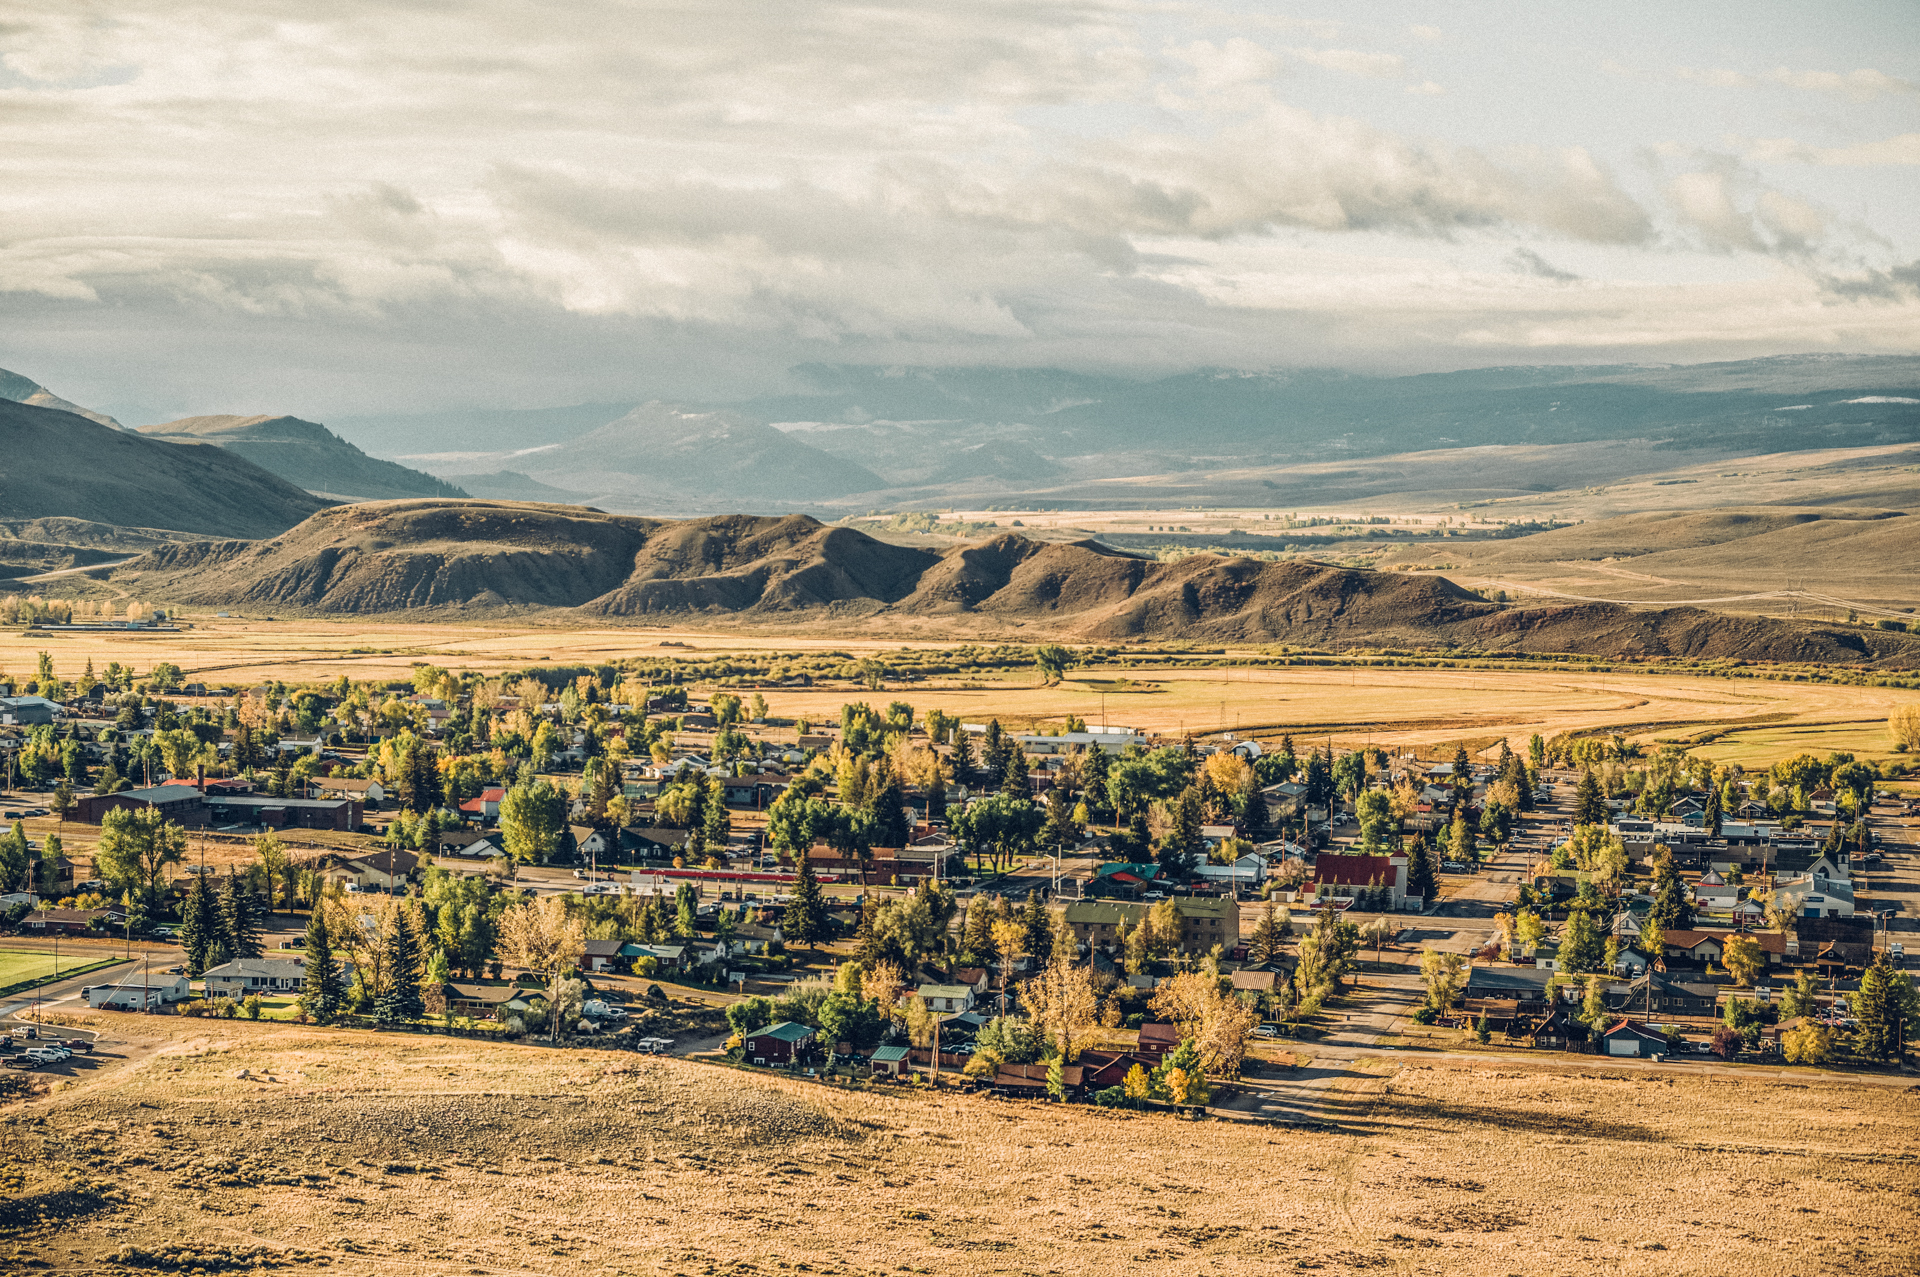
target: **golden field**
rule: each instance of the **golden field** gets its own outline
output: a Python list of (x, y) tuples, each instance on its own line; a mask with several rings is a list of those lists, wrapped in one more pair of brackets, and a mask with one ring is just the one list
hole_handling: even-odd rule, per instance
[[(233, 1023), (107, 1017), (101, 1058), (52, 1094), (13, 1104), (5, 1114), (4, 1151), (27, 1181), (6, 1212), (14, 1266), (143, 1271), (170, 1245), (178, 1268), (432, 1274), (1062, 1273), (1381, 1272), (1391, 1273), (1906, 1274), (1916, 1266), (1910, 1207), (1920, 1191), (1920, 1142), (1903, 1088), (1835, 1077), (1725, 1077), (1606, 1065), (1537, 1070), (1529, 1061), (1382, 1063), (1333, 1092), (1301, 1129), (904, 1092), (865, 1093), (672, 1059)], [(35, 1224), (22, 1200), (65, 1215)]]
[[(1100, 666), (1048, 689), (1029, 671), (941, 677), (866, 693), (840, 686), (767, 692), (772, 714), (781, 718), (835, 719), (847, 699), (905, 699), (923, 713), (934, 707), (971, 721), (997, 716), (1005, 724), (1057, 724), (1070, 715), (1160, 734), (1238, 732), (1417, 746), (1608, 728), (1632, 737), (1687, 736), (1730, 727), (1817, 735), (1811, 747), (1885, 758), (1892, 747), (1883, 725), (1893, 705), (1920, 699), (1920, 690), (1527, 667), (1480, 670), (1302, 666), (1257, 669), (1181, 668), (1143, 656), (1138, 667)], [(842, 652), (883, 657), (890, 650), (952, 646), (891, 632), (855, 639), (699, 630), (305, 620), (225, 620), (195, 617), (192, 629), (137, 637), (116, 634), (0, 631), (0, 673), (31, 674), (38, 651), (50, 651), (63, 678), (116, 660), (144, 670), (161, 661), (176, 663), (194, 680), (244, 685), (270, 679), (294, 682), (406, 677), (415, 661), (486, 672), (639, 658), (710, 657), (733, 654)], [(1738, 732), (1706, 750), (1747, 763), (1768, 750), (1742, 749)]]

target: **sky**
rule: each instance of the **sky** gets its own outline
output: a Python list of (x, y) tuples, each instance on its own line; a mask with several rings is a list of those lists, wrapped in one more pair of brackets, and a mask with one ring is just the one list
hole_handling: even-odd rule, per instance
[(723, 400), (782, 389), (799, 362), (1045, 366), (1150, 374), (1199, 367), (1339, 367), (1378, 373), (1540, 363), (1692, 362), (1807, 351), (1920, 352), (1920, 11), (1913, 3), (1309, 4), (765, 0), (327, 0), (0, 0), (0, 364), (131, 424), (208, 411), (342, 415), (653, 398)]

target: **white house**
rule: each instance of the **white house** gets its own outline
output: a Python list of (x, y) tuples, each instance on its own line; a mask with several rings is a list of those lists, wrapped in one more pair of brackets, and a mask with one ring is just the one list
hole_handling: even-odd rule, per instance
[(1642, 1025), (1624, 1020), (1602, 1035), (1606, 1053), (1611, 1056), (1649, 1056), (1668, 1050), (1666, 1036), (1654, 1032)]
[(144, 972), (134, 971), (115, 983), (92, 986), (84, 991), (90, 1008), (134, 1011), (163, 1007), (182, 1001), (190, 996), (189, 983), (184, 976), (158, 972)]
[[(206, 971), (203, 978), (207, 997), (243, 998), (255, 994), (270, 995), (301, 991), (305, 986), (304, 958), (263, 958), (259, 959), (237, 959)], [(340, 978), (343, 984), (351, 979), (351, 963), (340, 962)]]
[(969, 985), (959, 984), (952, 985), (922, 984), (916, 990), (916, 994), (924, 1000), (929, 1010), (940, 1014), (963, 1014), (973, 1010), (975, 989)]

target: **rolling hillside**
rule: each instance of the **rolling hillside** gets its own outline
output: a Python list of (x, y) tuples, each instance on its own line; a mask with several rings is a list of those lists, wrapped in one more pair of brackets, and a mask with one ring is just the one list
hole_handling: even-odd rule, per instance
[(1171, 640), (1436, 647), (1627, 656), (1737, 657), (1751, 660), (1910, 664), (1920, 649), (1908, 636), (1803, 627), (1770, 620), (1729, 619), (1692, 608), (1639, 610), (1597, 603), (1506, 608), (1439, 577), (1201, 555), (1161, 564), (1091, 542), (1041, 543), (1012, 534), (942, 552), (893, 545), (806, 517), (725, 516), (672, 522), (614, 515), (587, 508), (492, 501), (401, 501), (328, 508), (275, 540), (166, 545), (115, 572), (114, 579), (148, 596), (207, 606), (253, 606), (320, 614), (371, 614), (427, 610), (457, 616), (511, 609), (566, 609), (597, 621), (696, 617), (785, 626), (862, 626), (883, 615), (924, 630), (976, 633), (1014, 629), (1084, 641)]
[(279, 534), (328, 504), (235, 454), (205, 445), (182, 445), (111, 427), (68, 412), (0, 399), (0, 520), (33, 520), (53, 518), (226, 537), (264, 537)]
[(320, 495), (352, 499), (467, 495), (458, 487), (394, 462), (373, 458), (318, 424), (290, 416), (217, 415), (193, 417), (139, 428), (142, 435), (175, 443), (211, 444), (242, 457), (297, 486)]
[[(1806, 596), (1802, 606), (1821, 611), (1820, 599), (1845, 600), (1823, 610), (1842, 613), (1854, 604), (1868, 616), (1911, 613), (1920, 606), (1920, 518), (1902, 511), (1824, 506), (1803, 508), (1758, 506), (1732, 509), (1643, 513), (1596, 521), (1502, 542), (1463, 542), (1444, 551), (1464, 576), (1490, 587), (1552, 590), (1568, 595), (1659, 603), (1722, 599), (1792, 590)], [(1404, 561), (1423, 557), (1411, 548), (1395, 556)]]

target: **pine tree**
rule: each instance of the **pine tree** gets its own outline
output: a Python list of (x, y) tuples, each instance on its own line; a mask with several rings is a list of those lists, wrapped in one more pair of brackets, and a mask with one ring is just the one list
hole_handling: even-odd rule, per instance
[(1857, 1025), (1853, 1036), (1856, 1053), (1874, 1060), (1893, 1060), (1901, 1053), (1906, 1026), (1899, 1023), (1902, 1000), (1890, 990), (1895, 975), (1884, 948), (1874, 963), (1866, 969), (1857, 990), (1847, 996)]
[(1585, 772), (1579, 784), (1575, 802), (1574, 823), (1604, 825), (1608, 823), (1608, 809), (1596, 776), (1589, 767)]
[(898, 779), (891, 767), (883, 763), (878, 781), (870, 790), (868, 808), (871, 824), (869, 837), (873, 845), (884, 847), (905, 847), (911, 836), (911, 828), (904, 810), (904, 795)]
[(944, 819), (946, 809), (946, 788), (944, 775), (937, 771), (926, 791), (927, 805), (927, 819), (931, 821)]
[(987, 896), (977, 894), (968, 905), (962, 938), (962, 948), (972, 953), (976, 960), (984, 964), (992, 961), (997, 955), (992, 936), (993, 913)]
[(1203, 803), (1198, 786), (1189, 785), (1179, 796), (1172, 811), (1173, 827), (1166, 836), (1160, 849), (1159, 860), (1167, 876), (1183, 884), (1205, 853), (1204, 840), (1201, 834)]
[(1437, 867), (1435, 851), (1422, 834), (1411, 849), (1408, 877), (1407, 893), (1424, 901), (1432, 901), (1437, 889)]
[(956, 727), (951, 762), (952, 773), (956, 783), (967, 784), (973, 780), (976, 768), (970, 733)]
[(243, 885), (237, 877), (230, 876), (222, 884), (219, 901), (218, 934), (228, 960), (260, 958), (263, 950), (259, 934), (256, 903), (250, 887)]
[(1009, 736), (1005, 741), (1003, 765), (1000, 769), (1003, 777), (1001, 792), (1011, 797), (1024, 799), (1032, 797), (1029, 782), (1029, 766), (1024, 750)]
[(981, 766), (987, 774), (987, 781), (999, 781), (1005, 761), (1003, 732), (997, 718), (990, 720), (986, 730), (982, 749)]
[(219, 922), (213, 892), (209, 889), (205, 875), (194, 875), (181, 909), (180, 941), (184, 952), (186, 972), (189, 978), (200, 978), (208, 968), (208, 954), (218, 937)]
[(811, 946), (823, 937), (824, 917), (821, 888), (809, 860), (803, 853), (800, 862), (798, 876), (791, 899), (784, 910), (781, 925), (783, 940), (789, 943)]
[(305, 987), (301, 1003), (308, 1014), (321, 1023), (331, 1022), (338, 1013), (342, 995), (339, 967), (334, 955), (322, 912), (316, 907), (310, 918), (306, 932), (304, 973)]
[(384, 960), (386, 983), (375, 1002), (375, 1015), (383, 1022), (416, 1020), (425, 1015), (425, 1005), (420, 984), (421, 968), (420, 943), (405, 907), (395, 909), (385, 944)]
[(1717, 839), (1722, 835), (1723, 813), (1721, 795), (1718, 787), (1709, 784), (1703, 816), (1703, 826), (1709, 837)]
[(1022, 916), (1025, 933), (1026, 952), (1033, 957), (1036, 969), (1050, 961), (1053, 942), (1052, 915), (1042, 900), (1040, 890), (1036, 888), (1029, 893)]
[(1270, 899), (1264, 907), (1249, 940), (1249, 959), (1254, 966), (1264, 966), (1274, 963), (1282, 952), (1282, 939), (1278, 923), (1276, 906)]

